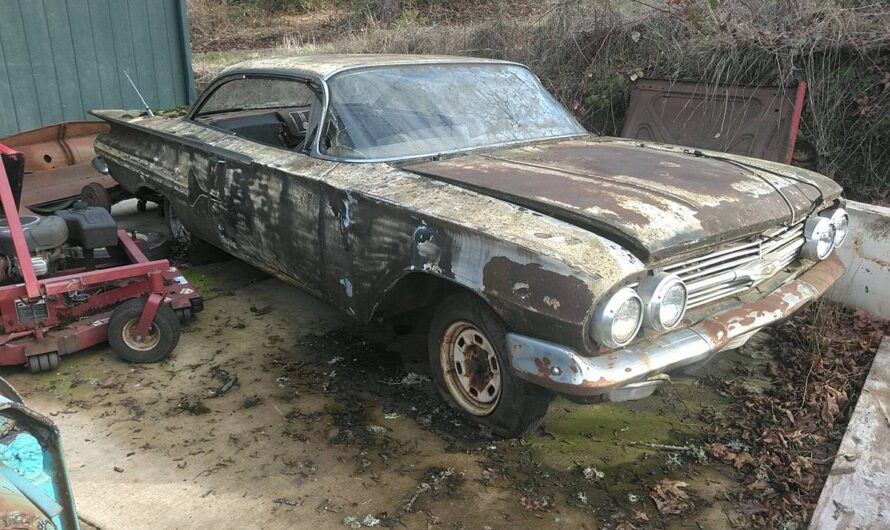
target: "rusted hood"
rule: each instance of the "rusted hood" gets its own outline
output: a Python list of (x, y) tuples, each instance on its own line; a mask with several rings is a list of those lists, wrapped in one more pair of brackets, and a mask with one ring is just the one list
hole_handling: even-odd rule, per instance
[(715, 152), (688, 153), (671, 146), (642, 146), (627, 140), (603, 138), (586, 138), (560, 141), (472, 154), (442, 160), (407, 165), (406, 170), (473, 189), (564, 220), (611, 238), (625, 245), (643, 260), (659, 260), (692, 248), (704, 247), (769, 229), (791, 220), (800, 220), (811, 212), (820, 195), (825, 203), (840, 195), (840, 187), (825, 176), (774, 163)]

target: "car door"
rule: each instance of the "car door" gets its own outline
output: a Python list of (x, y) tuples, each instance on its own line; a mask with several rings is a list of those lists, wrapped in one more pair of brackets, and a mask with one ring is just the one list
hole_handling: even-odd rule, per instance
[[(315, 291), (320, 289), (320, 254), (318, 232), (320, 193), (319, 180), (335, 163), (311, 158), (300, 149), (288, 147), (285, 130), (295, 135), (295, 129), (284, 122), (288, 119), (306, 119), (311, 106), (297, 105), (306, 101), (308, 85), (302, 81), (276, 78), (278, 95), (263, 94), (263, 85), (244, 86), (230, 92), (240, 95), (241, 101), (214, 102), (212, 93), (204, 99), (213, 108), (227, 110), (232, 105), (242, 105), (249, 110), (230, 112), (210, 112), (213, 118), (202, 120), (201, 105), (194, 113), (195, 122), (205, 126), (230, 132), (208, 144), (207, 170), (194, 172), (189, 184), (193, 203), (205, 201), (211, 204), (212, 216), (205, 223), (212, 223), (215, 236), (224, 248), (234, 255), (272, 272), (284, 275)], [(279, 114), (280, 129), (273, 134), (272, 113)], [(250, 77), (239, 76), (231, 81), (269, 80), (261, 76)], [(299, 96), (280, 95), (289, 89), (305, 92)], [(282, 107), (268, 108), (270, 102)], [(230, 100), (237, 96), (222, 94)]]

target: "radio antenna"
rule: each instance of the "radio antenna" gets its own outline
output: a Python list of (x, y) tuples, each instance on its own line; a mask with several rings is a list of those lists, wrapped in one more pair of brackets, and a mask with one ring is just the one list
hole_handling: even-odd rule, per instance
[(124, 70), (124, 73), (132, 87), (141, 101), (148, 117), (154, 117), (154, 114), (139, 90), (134, 82), (126, 70)]

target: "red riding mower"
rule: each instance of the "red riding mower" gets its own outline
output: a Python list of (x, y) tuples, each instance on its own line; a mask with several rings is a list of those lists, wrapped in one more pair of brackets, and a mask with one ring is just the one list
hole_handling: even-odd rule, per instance
[(60, 356), (79, 351), (107, 340), (115, 351), (126, 360), (139, 363), (160, 361), (170, 354), (178, 342), (181, 322), (203, 309), (202, 299), (178, 270), (165, 259), (148, 260), (131, 234), (119, 229), (108, 210), (79, 203), (48, 216), (27, 215), (19, 217), (18, 210), (24, 176), (24, 157), (0, 143), (0, 198), (4, 218), (0, 220), (0, 365), (26, 365), (33, 372), (56, 369)]

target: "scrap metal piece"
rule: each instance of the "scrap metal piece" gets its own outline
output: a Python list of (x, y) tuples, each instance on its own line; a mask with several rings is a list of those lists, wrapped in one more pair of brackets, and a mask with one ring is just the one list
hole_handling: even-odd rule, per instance
[(17, 195), (20, 210), (24, 213), (32, 206), (38, 209), (43, 205), (63, 204), (79, 196), (83, 188), (93, 183), (105, 189), (115, 188), (117, 184), (109, 174), (99, 172), (91, 162), (97, 157), (92, 147), (97, 136), (110, 130), (108, 123), (82, 121), (60, 123), (0, 138), (0, 143), (9, 147), (22, 154), (24, 159), (24, 177), (21, 190)]
[(806, 85), (801, 81), (796, 88), (708, 85), (696, 82), (648, 79), (635, 82), (631, 91), (629, 108), (621, 136), (641, 140), (704, 148), (790, 164), (798, 129)]

